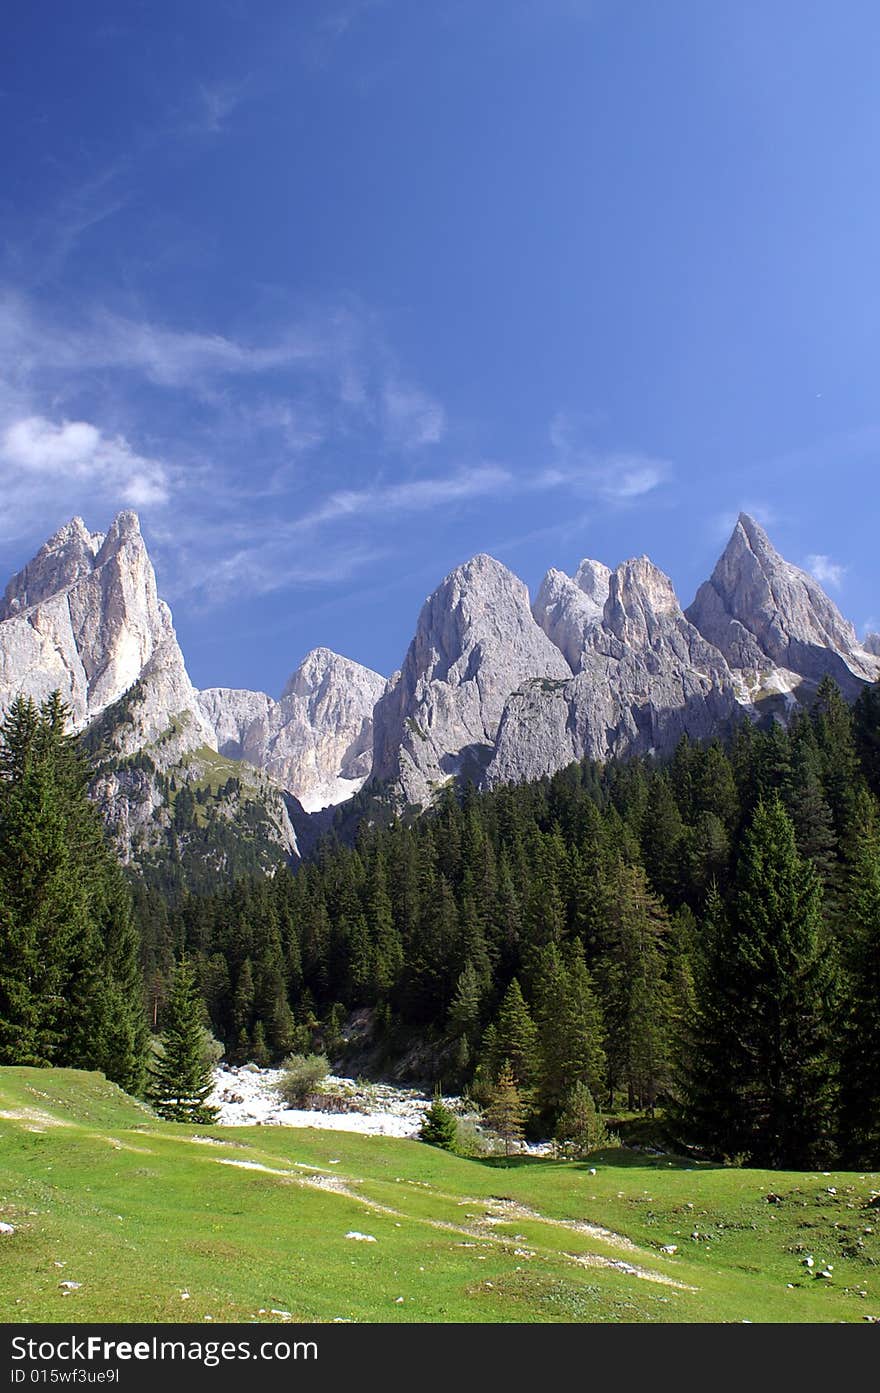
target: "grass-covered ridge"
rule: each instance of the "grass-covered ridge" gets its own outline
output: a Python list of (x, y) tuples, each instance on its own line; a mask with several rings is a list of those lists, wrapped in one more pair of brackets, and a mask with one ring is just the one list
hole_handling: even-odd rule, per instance
[[(449, 1321), (857, 1321), (880, 1314), (880, 1211), (870, 1203), (880, 1187), (879, 1174), (803, 1174), (715, 1168), (622, 1150), (581, 1162), (526, 1161), (508, 1166), (459, 1159), (419, 1143), (313, 1130), (208, 1128), (197, 1132), (158, 1120), (100, 1076), (71, 1070), (0, 1069), (0, 1219), (16, 1231), (0, 1238), (0, 1306), (7, 1321), (266, 1320)], [(375, 1243), (346, 1237), (350, 1232), (372, 1235)], [(831, 1263), (831, 1280), (812, 1275)], [(63, 1281), (80, 1283), (64, 1296)]]

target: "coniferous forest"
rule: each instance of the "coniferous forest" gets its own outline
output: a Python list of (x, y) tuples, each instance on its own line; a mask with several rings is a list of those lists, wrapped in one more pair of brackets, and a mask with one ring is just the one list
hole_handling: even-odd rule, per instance
[(856, 1167), (880, 1165), (880, 686), (870, 687), (851, 708), (826, 678), (811, 708), (763, 729), (744, 721), (727, 746), (681, 743), (671, 760), (574, 765), (551, 778), (485, 793), (448, 787), (428, 814), (393, 819), (365, 795), (353, 837), (327, 836), (304, 864), (199, 894), (119, 871), (86, 796), (88, 769), (55, 704), (17, 703), (3, 724), (0, 805), (0, 1063), (52, 1062), (99, 1068), (133, 1092), (143, 1091), (148, 1024), (160, 1031), (180, 987), (180, 961), (201, 989), (206, 1021), (232, 1061), (270, 1063), (318, 1048), (343, 1059), (352, 1018), (370, 1028), (370, 1066), (488, 1097), (501, 1080), (522, 1099), (524, 1125), (533, 1136), (554, 1134), (576, 1110), (660, 1112), (668, 1135), (708, 1156), (760, 1165), (803, 1168), (836, 1161)]

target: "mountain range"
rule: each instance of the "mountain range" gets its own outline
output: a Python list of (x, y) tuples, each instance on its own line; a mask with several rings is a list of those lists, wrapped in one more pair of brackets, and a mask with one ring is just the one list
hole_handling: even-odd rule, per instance
[[(492, 557), (480, 554), (454, 570), (425, 601), (401, 668), (388, 679), (323, 647), (304, 656), (277, 699), (262, 692), (217, 687), (197, 692), (191, 681), (134, 512), (124, 510), (105, 533), (91, 533), (80, 518), (71, 519), (10, 582), (0, 602), (0, 710), (21, 693), (39, 700), (58, 688), (97, 763), (93, 792), (125, 859), (144, 860), (170, 838), (210, 824), (250, 838), (258, 862), (297, 855), (298, 835), (320, 811), (347, 801), (366, 784), (402, 805), (424, 808), (449, 780), (468, 778), (485, 788), (550, 774), (575, 760), (670, 752), (684, 733), (697, 741), (723, 734), (741, 719), (780, 718), (810, 698), (824, 675), (830, 674), (849, 698), (880, 677), (880, 634), (861, 641), (815, 579), (781, 557), (758, 522), (742, 513), (710, 578), (683, 610), (669, 578), (644, 556), (610, 567), (584, 559), (573, 575), (550, 569), (531, 604), (525, 583)], [(217, 870), (229, 863), (227, 850), (213, 852)]]

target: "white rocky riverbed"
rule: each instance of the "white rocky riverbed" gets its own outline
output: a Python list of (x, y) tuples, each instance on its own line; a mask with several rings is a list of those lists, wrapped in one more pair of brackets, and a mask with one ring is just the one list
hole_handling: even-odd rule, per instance
[[(288, 1108), (282, 1101), (276, 1089), (284, 1071), (246, 1064), (241, 1066), (220, 1065), (215, 1069), (213, 1091), (208, 1101), (219, 1109), (217, 1121), (222, 1125), (242, 1126), (264, 1125), (317, 1128), (345, 1132), (411, 1138), (417, 1137), (424, 1113), (432, 1099), (420, 1090), (388, 1084), (359, 1081), (330, 1074), (324, 1082), (327, 1090), (348, 1100), (351, 1110), (339, 1112)], [(444, 1100), (454, 1111), (478, 1124), (478, 1115), (459, 1098), (445, 1096)], [(521, 1149), (533, 1155), (547, 1154), (552, 1149), (549, 1143), (531, 1143)]]
[[(365, 1083), (334, 1075), (328, 1076), (324, 1084), (328, 1090), (347, 1099), (352, 1110), (341, 1112), (295, 1109), (286, 1106), (276, 1090), (283, 1071), (248, 1064), (239, 1067), (221, 1066), (215, 1070), (215, 1085), (209, 1101), (219, 1109), (218, 1122), (227, 1125), (276, 1125), (296, 1127), (312, 1127), (377, 1135), (412, 1137), (417, 1136), (423, 1115), (431, 1099), (421, 1091), (380, 1083)], [(446, 1099), (457, 1111), (461, 1105), (459, 1099)]]

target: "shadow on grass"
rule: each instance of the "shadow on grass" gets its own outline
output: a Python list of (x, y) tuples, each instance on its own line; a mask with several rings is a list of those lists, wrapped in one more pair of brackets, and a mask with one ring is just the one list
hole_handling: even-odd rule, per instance
[(561, 1167), (589, 1174), (590, 1170), (600, 1166), (606, 1169), (650, 1168), (684, 1170), (725, 1169), (720, 1165), (671, 1152), (656, 1155), (622, 1146), (595, 1151), (586, 1157), (576, 1159), (513, 1153), (509, 1158), (502, 1156), (472, 1158), (481, 1165), (490, 1169), (507, 1170), (530, 1168), (557, 1169)]

